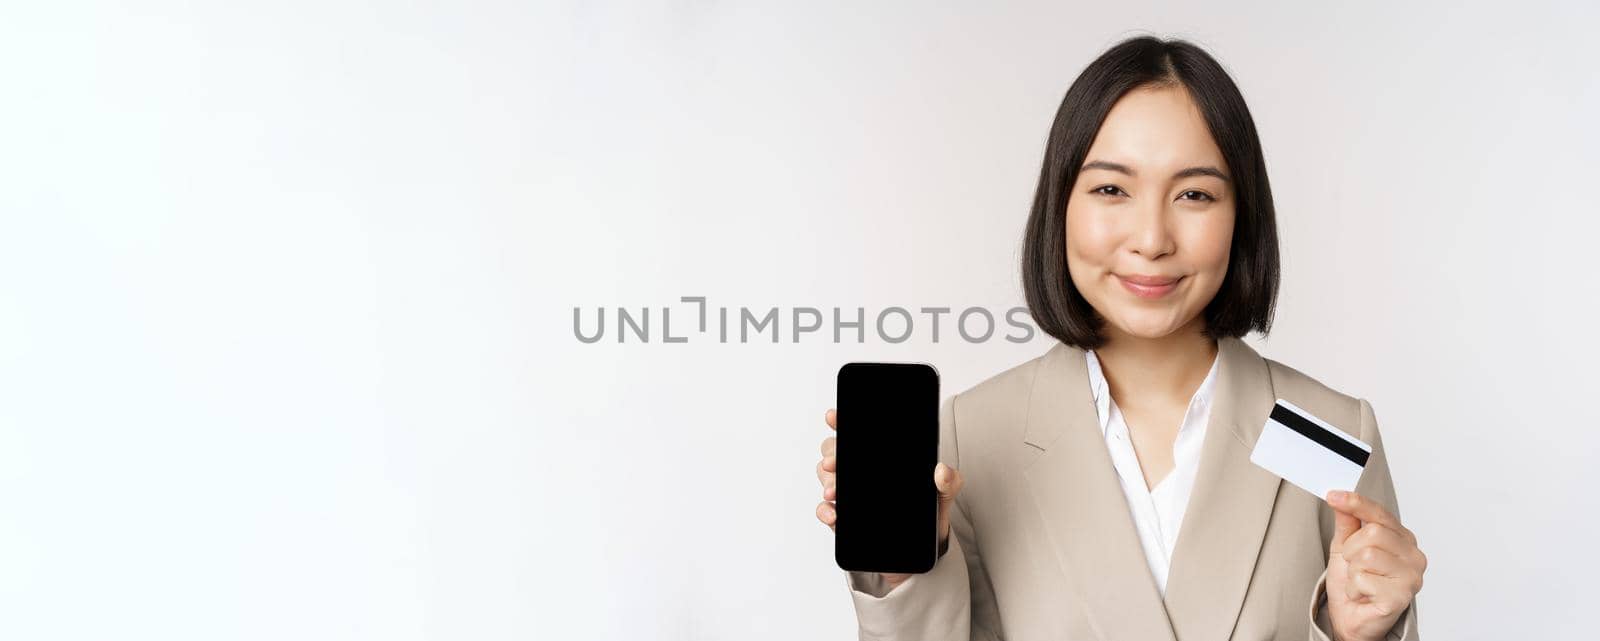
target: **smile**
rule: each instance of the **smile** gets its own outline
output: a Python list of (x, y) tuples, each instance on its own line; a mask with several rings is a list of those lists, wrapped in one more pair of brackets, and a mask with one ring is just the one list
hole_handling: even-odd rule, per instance
[(1117, 278), (1127, 290), (1139, 297), (1149, 299), (1158, 299), (1173, 291), (1178, 283), (1182, 281), (1183, 277), (1173, 279), (1156, 277), (1137, 277), (1125, 278), (1117, 274)]

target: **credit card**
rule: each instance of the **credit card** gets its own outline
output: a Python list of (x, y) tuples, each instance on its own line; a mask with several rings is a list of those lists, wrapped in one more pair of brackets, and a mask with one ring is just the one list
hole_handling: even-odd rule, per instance
[(1371, 451), (1370, 446), (1286, 400), (1279, 398), (1276, 403), (1249, 458), (1252, 462), (1324, 500), (1328, 491), (1335, 489), (1354, 491)]

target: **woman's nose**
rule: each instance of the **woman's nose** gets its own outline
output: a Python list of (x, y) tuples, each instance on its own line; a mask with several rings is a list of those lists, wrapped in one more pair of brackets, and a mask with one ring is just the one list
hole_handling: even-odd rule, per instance
[(1138, 208), (1129, 235), (1128, 243), (1133, 252), (1152, 260), (1172, 252), (1174, 241), (1172, 233), (1168, 228), (1168, 219), (1166, 207), (1159, 199), (1155, 199)]

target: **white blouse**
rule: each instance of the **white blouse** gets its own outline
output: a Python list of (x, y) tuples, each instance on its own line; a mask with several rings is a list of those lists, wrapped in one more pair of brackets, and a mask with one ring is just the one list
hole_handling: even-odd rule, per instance
[(1158, 589), (1164, 597), (1171, 556), (1196, 476), (1211, 406), (1220, 356), (1219, 352), (1208, 374), (1191, 399), (1173, 447), (1174, 467), (1152, 490), (1148, 489), (1123, 416), (1113, 401), (1097, 356), (1093, 350), (1085, 350), (1091, 387), (1101, 428), (1125, 497), (1128, 503), (1147, 562)]

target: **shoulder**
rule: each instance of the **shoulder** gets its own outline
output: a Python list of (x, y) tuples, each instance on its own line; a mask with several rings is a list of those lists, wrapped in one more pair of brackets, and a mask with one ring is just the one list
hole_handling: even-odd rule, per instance
[(1036, 393), (1065, 393), (1052, 388), (1052, 384), (1040, 384), (1040, 376), (1051, 377), (1050, 381), (1058, 382), (1065, 359), (1082, 358), (1082, 353), (1060, 343), (1053, 343), (1051, 347), (1034, 357), (1004, 369), (946, 399), (942, 421), (949, 422), (949, 438), (960, 443), (963, 458), (969, 460), (1006, 456), (1022, 443)]
[(981, 381), (954, 395), (950, 401), (959, 424), (964, 419), (980, 420), (1012, 416), (1021, 419), (1034, 386), (1034, 382), (1043, 363), (1048, 358), (1061, 355), (1055, 353), (1062, 347), (1058, 345), (1040, 355), (1008, 368)]
[(1262, 357), (1269, 373), (1273, 390), (1277, 398), (1285, 400), (1342, 430), (1352, 437), (1363, 438), (1367, 429), (1365, 416), (1370, 416), (1370, 407), (1365, 400), (1355, 395), (1339, 390), (1300, 370), (1273, 359)]
[[(1061, 357), (1059, 344), (1040, 355), (1009, 367), (945, 399), (941, 408), (941, 458), (960, 468), (967, 479), (969, 489), (989, 485), (980, 481), (986, 470), (1011, 470), (1018, 461), (1013, 457), (1032, 449), (1024, 446), (1022, 441), (1036, 381), (1051, 358)], [(963, 496), (973, 495), (975, 489), (963, 490)]]

